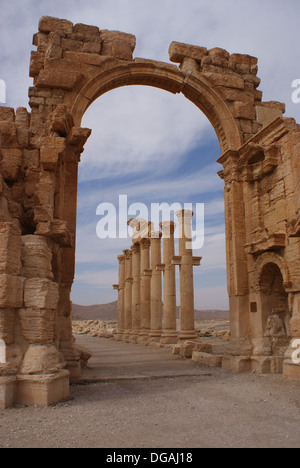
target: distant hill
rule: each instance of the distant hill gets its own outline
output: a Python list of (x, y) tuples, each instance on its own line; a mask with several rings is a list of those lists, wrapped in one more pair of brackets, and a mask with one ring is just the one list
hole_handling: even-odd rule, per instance
[[(117, 321), (118, 317), (118, 302), (116, 301), (111, 303), (98, 305), (84, 306), (73, 304), (73, 319), (90, 320)], [(202, 310), (204, 311), (195, 310), (195, 320), (217, 320), (222, 319), (229, 320), (229, 311), (217, 310)], [(179, 318), (179, 307), (177, 307), (177, 315)]]

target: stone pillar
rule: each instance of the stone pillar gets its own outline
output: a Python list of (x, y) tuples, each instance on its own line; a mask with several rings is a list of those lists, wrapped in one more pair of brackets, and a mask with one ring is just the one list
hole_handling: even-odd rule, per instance
[(158, 231), (151, 231), (151, 283), (150, 288), (151, 292), (150, 297), (151, 321), (150, 341), (160, 341), (162, 333), (162, 289), (161, 270), (156, 268), (161, 264), (161, 241), (162, 233)]
[(292, 317), (290, 323), (290, 328), (291, 340), (290, 345), (285, 354), (285, 358), (283, 366), (283, 373), (285, 377), (300, 378), (300, 361), (299, 363), (300, 355), (300, 291), (294, 291), (289, 294), (290, 311), (292, 311)]
[(141, 321), (140, 316), (140, 280), (141, 276), (140, 267), (140, 246), (139, 242), (135, 242), (132, 247), (132, 275), (133, 279), (132, 290), (132, 328), (131, 341), (136, 342), (140, 332)]
[(148, 340), (150, 331), (151, 311), (150, 306), (150, 282), (151, 278), (148, 273), (150, 265), (150, 238), (142, 238), (140, 243), (141, 247), (141, 257), (140, 269), (141, 273), (140, 282), (140, 304), (141, 322), (141, 326), (140, 335), (137, 342), (145, 342)]
[(123, 251), (125, 258), (125, 278), (124, 301), (124, 326), (125, 330), (124, 331), (123, 340), (127, 340), (132, 332), (132, 285), (133, 281), (132, 276), (132, 250), (125, 250)]
[(125, 277), (125, 259), (124, 255), (120, 255), (118, 256), (119, 268), (119, 284), (113, 286), (115, 290), (118, 290), (118, 330), (116, 336), (117, 339), (121, 339), (124, 332), (124, 299)]
[(164, 271), (164, 290), (163, 295), (164, 307), (163, 330), (161, 341), (162, 344), (176, 344), (178, 340), (176, 313), (176, 289), (175, 266), (172, 262), (175, 252), (174, 241), (175, 223), (170, 221), (165, 221), (160, 224), (163, 232), (163, 263), (160, 270)]
[(191, 210), (181, 210), (175, 213), (178, 218), (180, 234), (179, 239), (179, 257), (174, 257), (173, 263), (180, 265), (180, 300), (181, 304), (180, 315), (180, 327), (179, 340), (184, 341), (197, 339), (197, 335), (195, 331), (194, 316), (194, 294), (193, 271), (193, 265), (200, 265), (201, 258), (193, 257), (192, 247), (187, 244), (190, 244), (192, 239), (191, 228), (191, 224), (193, 213)]

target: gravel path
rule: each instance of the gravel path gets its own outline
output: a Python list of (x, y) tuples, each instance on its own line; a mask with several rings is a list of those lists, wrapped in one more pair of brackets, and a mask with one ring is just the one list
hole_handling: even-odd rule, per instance
[[(198, 375), (189, 375), (181, 377), (163, 377), (163, 372), (153, 380), (149, 367), (147, 373), (137, 380), (127, 372), (128, 380), (99, 382), (86, 385), (72, 385), (71, 390), (71, 400), (46, 409), (19, 407), (0, 412), (0, 447), (61, 448), (180, 448), (213, 447), (300, 447), (300, 407), (299, 382), (286, 380), (281, 376), (259, 376), (252, 374), (235, 374), (217, 369), (197, 368)], [(175, 362), (173, 357), (162, 351), (141, 347), (95, 338), (92, 342), (96, 355), (103, 347), (107, 350), (98, 366), (106, 366), (106, 373), (118, 377), (118, 370), (122, 365), (122, 355), (128, 357), (129, 346), (132, 359), (141, 359), (141, 354), (149, 355), (146, 361), (151, 362), (157, 374), (160, 364), (159, 354), (164, 365), (167, 359)], [(117, 343), (119, 352), (114, 353), (115, 369), (108, 371), (113, 359), (108, 349), (114, 349)], [(92, 371), (98, 379), (96, 360)], [(180, 360), (180, 365), (191, 365), (190, 361)]]

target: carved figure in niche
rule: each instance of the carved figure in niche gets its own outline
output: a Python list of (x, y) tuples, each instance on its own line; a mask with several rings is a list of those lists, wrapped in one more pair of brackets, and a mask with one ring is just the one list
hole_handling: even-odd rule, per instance
[(269, 338), (271, 342), (272, 354), (275, 355), (280, 355), (284, 354), (287, 345), (289, 341), (290, 329), (290, 317), (285, 308), (281, 306), (272, 309), (272, 314), (268, 317), (266, 327), (265, 333), (265, 337)]

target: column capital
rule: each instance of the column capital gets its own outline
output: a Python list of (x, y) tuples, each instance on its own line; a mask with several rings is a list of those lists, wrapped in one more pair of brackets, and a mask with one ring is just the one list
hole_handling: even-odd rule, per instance
[(180, 210), (175, 213), (179, 221), (179, 223), (181, 223), (185, 221), (190, 221), (194, 215), (194, 212), (191, 210), (187, 209), (184, 209)]
[(128, 249), (127, 249), (123, 251), (124, 255), (124, 258), (128, 259), (131, 258), (132, 254), (132, 251)]
[(160, 231), (152, 230), (151, 233), (151, 240), (161, 239), (162, 235), (162, 232)]
[(144, 249), (150, 249), (150, 239), (148, 238), (142, 238), (140, 242), (141, 248)]
[(131, 246), (131, 250), (133, 254), (137, 254), (140, 253), (140, 242), (136, 242)]
[(121, 263), (124, 261), (125, 261), (125, 256), (123, 255), (119, 255), (117, 258), (120, 264)]
[(164, 221), (160, 223), (160, 228), (161, 226), (163, 236), (164, 238), (168, 238), (174, 235), (176, 227), (176, 223), (172, 221)]

